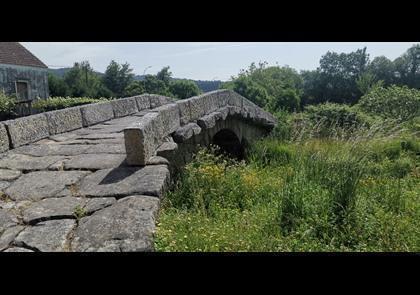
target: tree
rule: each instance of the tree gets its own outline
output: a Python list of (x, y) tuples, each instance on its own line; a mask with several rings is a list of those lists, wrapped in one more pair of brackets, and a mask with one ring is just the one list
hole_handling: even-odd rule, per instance
[(140, 95), (144, 93), (146, 93), (143, 83), (140, 81), (134, 81), (128, 85), (124, 91), (127, 96), (133, 96)]
[(49, 92), (50, 96), (55, 97), (59, 96), (60, 97), (65, 97), (69, 95), (69, 90), (67, 85), (63, 79), (54, 75), (50, 73), (48, 74), (48, 78)]
[(144, 81), (141, 81), (144, 89), (146, 93), (154, 94), (158, 94), (168, 96), (170, 95), (168, 88), (168, 87), (165, 83), (165, 82), (157, 78), (156, 76), (152, 75), (146, 75), (144, 79)]
[(169, 70), (170, 67), (168, 66), (163, 68), (161, 68), (163, 69), (156, 74), (156, 78), (161, 81), (164, 82), (165, 85), (169, 86), (169, 84), (172, 74)]
[(271, 111), (275, 112), (281, 109), (285, 109), (290, 111), (299, 109), (300, 105), (300, 97), (302, 93), (302, 80), (300, 76), (295, 70), (288, 67), (283, 67), (275, 66), (267, 67), (267, 62), (260, 62), (257, 67), (253, 62), (247, 70), (242, 70), (236, 78), (232, 76), (232, 81), (222, 87), (231, 89), (246, 97), (261, 107), (265, 107)]
[(79, 63), (77, 61), (74, 65), (65, 75), (64, 78), (65, 83), (69, 86), (69, 95), (75, 97), (90, 97), (95, 98), (100, 97), (99, 92), (101, 88), (101, 81), (99, 77), (93, 70), (90, 65), (88, 61), (84, 61)]
[(412, 88), (420, 88), (420, 44), (417, 44), (408, 49), (403, 55), (398, 58), (394, 60), (393, 64), (395, 69), (397, 83), (395, 84), (402, 85), (406, 85)]
[(382, 80), (385, 86), (388, 86), (395, 83), (395, 73), (394, 66), (393, 62), (384, 56), (378, 56), (373, 59), (369, 64), (367, 70), (370, 73), (375, 76), (376, 81)]
[(200, 90), (195, 82), (188, 80), (177, 80), (175, 81), (171, 81), (169, 87), (169, 92), (176, 98), (180, 99), (184, 99), (195, 96), (199, 94), (200, 94)]
[(133, 82), (134, 78), (133, 70), (130, 67), (128, 63), (123, 64), (119, 64), (113, 60), (112, 60), (108, 66), (102, 79), (103, 83), (114, 95), (114, 96), (121, 97), (125, 95), (125, 89)]
[(366, 52), (366, 46), (365, 48), (357, 50), (348, 54), (344, 53), (327, 52), (320, 60), (320, 66), (317, 70), (321, 73), (320, 85), (317, 86), (324, 89), (325, 95), (328, 101), (343, 103), (356, 103), (362, 94), (357, 87), (356, 81), (367, 69), (369, 62), (369, 56)]

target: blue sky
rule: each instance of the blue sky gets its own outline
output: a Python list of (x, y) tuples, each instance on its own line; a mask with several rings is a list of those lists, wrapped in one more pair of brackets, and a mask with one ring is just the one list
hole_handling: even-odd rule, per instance
[(111, 42), (20, 42), (51, 68), (66, 67), (72, 66), (75, 61), (88, 60), (95, 70), (104, 72), (109, 62), (113, 59), (120, 63), (128, 62), (137, 74), (156, 74), (163, 66), (169, 66), (174, 77), (207, 80), (228, 80), (233, 75), (237, 75), (240, 69), (246, 68), (253, 62), (266, 61), (271, 65), (288, 65), (298, 70), (311, 70), (316, 68), (322, 55), (328, 51), (345, 52), (350, 52), (366, 46), (371, 58), (382, 55), (394, 60), (416, 42), (391, 42), (387, 43), (357, 42), (273, 42), (266, 43), (240, 42), (231, 43), (223, 42), (152, 42), (148, 43), (126, 42)]

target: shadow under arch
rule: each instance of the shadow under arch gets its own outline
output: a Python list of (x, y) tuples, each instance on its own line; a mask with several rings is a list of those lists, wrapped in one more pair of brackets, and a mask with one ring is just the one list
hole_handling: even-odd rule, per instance
[(212, 139), (212, 144), (217, 145), (221, 150), (223, 152), (234, 158), (240, 160), (244, 159), (245, 155), (245, 146), (241, 142), (237, 135), (232, 131), (228, 129), (222, 129), (215, 134)]

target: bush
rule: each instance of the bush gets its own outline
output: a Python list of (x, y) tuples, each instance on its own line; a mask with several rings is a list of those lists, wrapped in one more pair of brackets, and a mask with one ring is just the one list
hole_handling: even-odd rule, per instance
[(85, 97), (49, 97), (51, 98), (37, 100), (36, 102), (32, 104), (32, 107), (39, 112), (43, 112), (55, 110), (62, 109), (75, 106), (82, 105), (99, 102), (107, 99), (103, 99), (105, 98), (97, 99)]
[(8, 96), (4, 93), (0, 91), (0, 120), (6, 120), (12, 118), (16, 116), (16, 98), (13, 96)]
[(395, 119), (401, 121), (405, 121), (420, 115), (420, 90), (409, 88), (406, 86), (397, 86), (393, 85), (387, 88), (381, 87), (376, 87), (361, 98), (358, 104), (363, 111), (377, 115), (378, 115), (384, 118)]

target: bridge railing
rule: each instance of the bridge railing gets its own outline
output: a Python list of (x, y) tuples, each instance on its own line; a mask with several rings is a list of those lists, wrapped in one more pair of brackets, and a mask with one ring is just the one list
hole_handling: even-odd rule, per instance
[(253, 123), (267, 129), (272, 129), (276, 123), (275, 117), (235, 92), (230, 90), (218, 90), (212, 92), (167, 104), (161, 106), (154, 109), (126, 128), (124, 130), (124, 134), (127, 157), (127, 163), (130, 165), (146, 165), (148, 160), (156, 154), (156, 150), (164, 143), (165, 138), (177, 131), (182, 129), (186, 133), (194, 134), (194, 128), (211, 128), (219, 120), (224, 120), (228, 116), (234, 116)]

